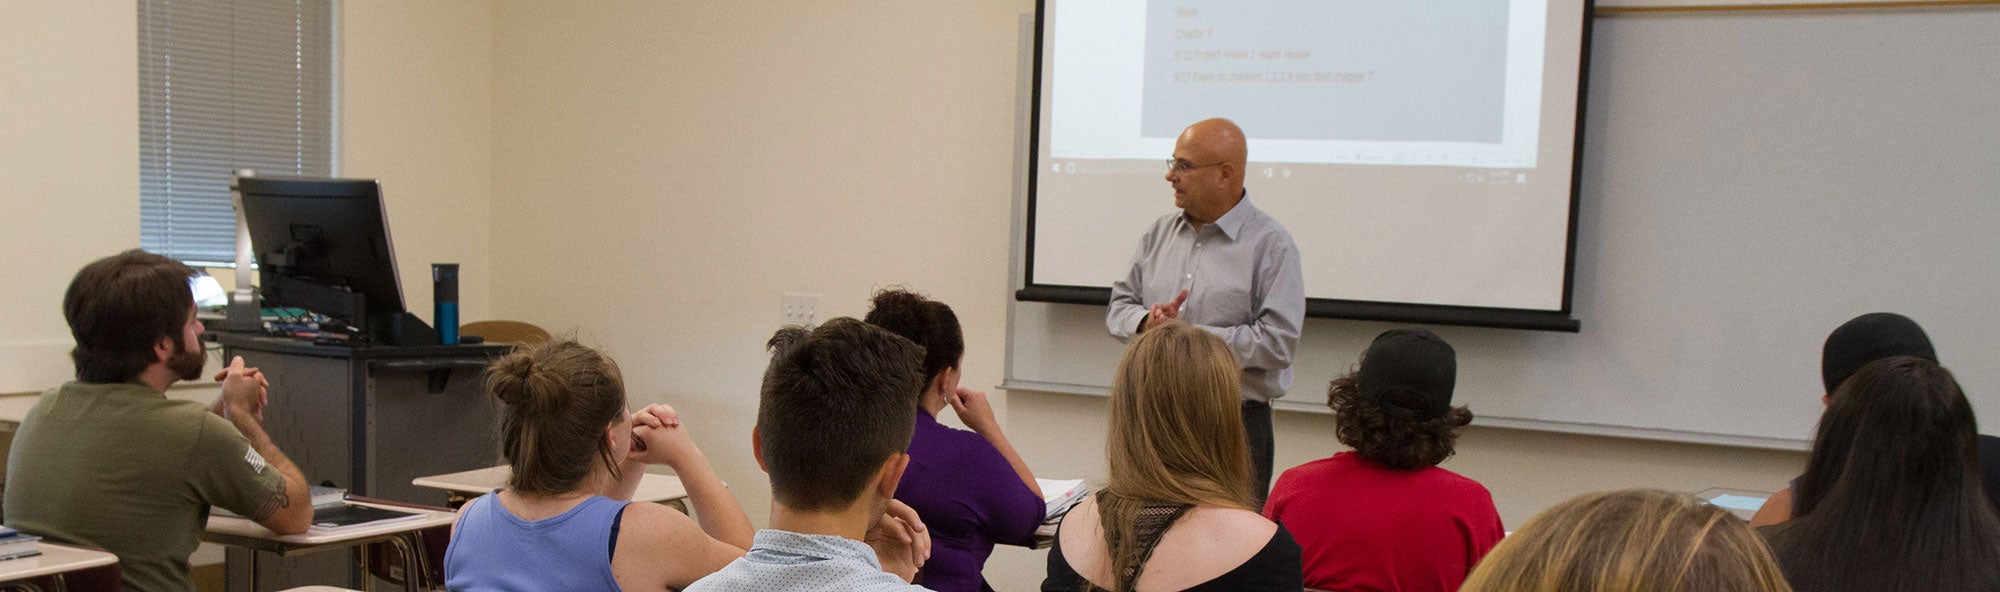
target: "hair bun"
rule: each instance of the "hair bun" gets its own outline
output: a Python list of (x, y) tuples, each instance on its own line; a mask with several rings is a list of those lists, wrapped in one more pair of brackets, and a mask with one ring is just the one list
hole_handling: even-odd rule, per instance
[(494, 362), (488, 369), (488, 378), (489, 388), (496, 398), (507, 405), (521, 405), (533, 402), (533, 390), (530, 385), (537, 366), (531, 352), (521, 351), (506, 356)]

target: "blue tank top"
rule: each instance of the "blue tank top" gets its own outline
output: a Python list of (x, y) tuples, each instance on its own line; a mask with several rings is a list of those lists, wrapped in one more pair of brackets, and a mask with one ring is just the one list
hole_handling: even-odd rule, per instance
[(521, 592), (547, 590), (620, 590), (611, 568), (615, 530), (626, 503), (599, 496), (590, 497), (563, 514), (536, 521), (523, 520), (508, 511), (492, 492), (463, 505), (461, 518), (449, 543), (444, 562), (446, 589), (455, 592)]

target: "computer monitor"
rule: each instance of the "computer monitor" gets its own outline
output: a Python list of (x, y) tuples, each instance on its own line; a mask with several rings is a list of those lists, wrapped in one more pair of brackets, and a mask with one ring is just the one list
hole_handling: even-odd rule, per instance
[(416, 345), (437, 343), (434, 331), (406, 311), (379, 185), (376, 180), (254, 176), (237, 178), (243, 216), (258, 266), (264, 305), (300, 308), (344, 321), (360, 342)]

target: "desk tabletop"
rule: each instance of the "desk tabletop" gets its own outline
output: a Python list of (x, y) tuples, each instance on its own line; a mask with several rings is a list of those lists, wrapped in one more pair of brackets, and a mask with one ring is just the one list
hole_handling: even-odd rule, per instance
[(37, 546), (42, 553), (36, 556), (0, 560), (0, 581), (29, 579), (110, 565), (117, 562), (117, 556), (108, 552), (43, 542), (37, 542)]
[(441, 526), (449, 526), (455, 522), (457, 514), (402, 506), (354, 502), (350, 500), (351, 504), (417, 514), (417, 518), (397, 520), (336, 530), (309, 529), (305, 534), (280, 535), (244, 517), (211, 515), (202, 538), (207, 542), (264, 550), (303, 550), (312, 547), (347, 544)]
[[(412, 485), (472, 495), (482, 495), (504, 486), (511, 475), (511, 468), (505, 464), (481, 469), (417, 478), (412, 481)], [(686, 498), (688, 494), (677, 476), (648, 473), (643, 476), (631, 502), (654, 503)]]
[(0, 396), (0, 423), (18, 426), (39, 399), (39, 394), (19, 394), (15, 395)]

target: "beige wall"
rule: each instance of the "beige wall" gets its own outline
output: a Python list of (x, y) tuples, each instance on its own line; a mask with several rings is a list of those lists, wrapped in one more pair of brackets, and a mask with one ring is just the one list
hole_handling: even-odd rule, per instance
[(430, 263), (461, 263), (461, 320), (488, 319), (491, 300), (490, 230), (493, 159), (493, 11), (489, 3), (475, 0), (405, 2), (389, 0), (343, 0), (339, 1), (339, 169), (341, 176), (381, 180), (407, 308), (422, 318), (433, 321)]
[(131, 3), (83, 2), (10, 2), (0, 26), (0, 102), (0, 208), (6, 212), (0, 219), (0, 282), (0, 392), (40, 390), (71, 375), (66, 353), (71, 341), (61, 315), (62, 291), (75, 271), (88, 261), (139, 244), (136, 11)]

